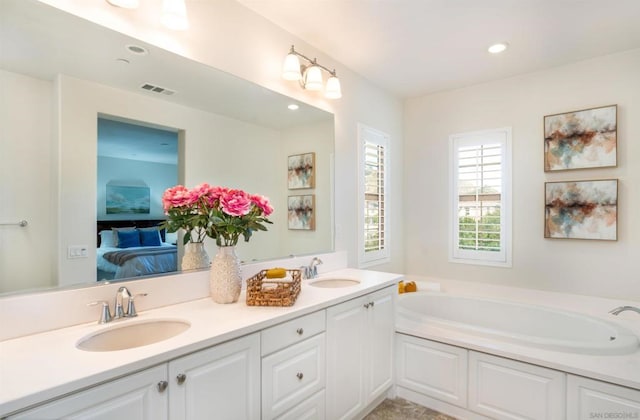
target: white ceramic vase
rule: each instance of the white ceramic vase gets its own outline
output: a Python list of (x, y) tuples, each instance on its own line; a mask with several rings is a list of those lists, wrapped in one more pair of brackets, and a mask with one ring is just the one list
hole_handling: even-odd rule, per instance
[(218, 303), (233, 303), (237, 301), (241, 291), (242, 281), (240, 263), (235, 251), (235, 246), (221, 246), (212, 261), (210, 275), (210, 293), (213, 300)]
[(201, 242), (188, 242), (184, 248), (184, 254), (182, 258), (181, 265), (181, 269), (184, 271), (205, 268), (209, 268), (210, 260), (203, 243)]

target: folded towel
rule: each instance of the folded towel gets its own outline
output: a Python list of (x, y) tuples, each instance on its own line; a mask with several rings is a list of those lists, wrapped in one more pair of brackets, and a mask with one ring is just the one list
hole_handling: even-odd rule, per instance
[(272, 279), (273, 278), (284, 278), (286, 275), (286, 269), (282, 268), (274, 268), (266, 270), (266, 278)]

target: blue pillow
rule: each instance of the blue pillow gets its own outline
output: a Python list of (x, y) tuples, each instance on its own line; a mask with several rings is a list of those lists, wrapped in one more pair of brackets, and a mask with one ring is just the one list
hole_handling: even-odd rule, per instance
[(160, 233), (157, 229), (152, 230), (139, 230), (139, 234), (140, 242), (141, 246), (161, 246)]
[(141, 246), (140, 242), (140, 238), (139, 234), (137, 230), (132, 230), (128, 231), (117, 231), (118, 239), (118, 248), (138, 247)]

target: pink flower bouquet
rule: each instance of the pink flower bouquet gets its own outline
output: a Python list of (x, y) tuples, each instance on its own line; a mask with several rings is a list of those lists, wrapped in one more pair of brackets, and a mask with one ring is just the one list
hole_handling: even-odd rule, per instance
[(242, 235), (247, 243), (255, 230), (267, 231), (265, 224), (273, 223), (266, 218), (274, 211), (267, 198), (259, 195), (252, 195), (240, 190), (217, 186), (213, 187), (208, 184), (204, 183), (191, 189), (178, 185), (168, 189), (164, 193), (162, 198), (163, 208), (169, 219), (161, 225), (169, 232), (174, 232), (180, 229), (185, 229), (184, 244), (191, 242), (203, 242), (205, 236), (215, 239), (218, 246), (235, 246)]

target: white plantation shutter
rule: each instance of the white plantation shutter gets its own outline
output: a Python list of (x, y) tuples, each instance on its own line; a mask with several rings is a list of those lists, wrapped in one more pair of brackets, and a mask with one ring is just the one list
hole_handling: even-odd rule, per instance
[(360, 144), (359, 155), (359, 201), (360, 205), (359, 230), (359, 263), (361, 267), (369, 265), (378, 264), (388, 261), (390, 256), (389, 241), (389, 219), (388, 214), (389, 192), (389, 136), (379, 131), (359, 124), (359, 140)]
[(459, 134), (451, 136), (451, 154), (452, 158), (451, 183), (451, 238), (450, 261), (510, 266), (510, 215), (511, 211), (510, 192), (510, 145), (511, 133), (509, 128), (495, 130)]

